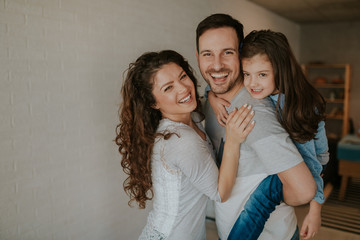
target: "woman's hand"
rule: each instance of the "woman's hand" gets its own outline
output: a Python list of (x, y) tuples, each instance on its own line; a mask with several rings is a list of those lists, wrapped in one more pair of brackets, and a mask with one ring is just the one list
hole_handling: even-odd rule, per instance
[(222, 202), (226, 201), (229, 197), (232, 189), (235, 183), (237, 173), (240, 154), (240, 148), (241, 144), (246, 138), (255, 125), (255, 121), (251, 121), (255, 113), (251, 109), (251, 107), (246, 104), (239, 109), (236, 109), (229, 114), (226, 125), (226, 136), (223, 153), (222, 160), (220, 167), (219, 174), (218, 190), (221, 197)]
[(227, 118), (226, 129), (226, 142), (230, 141), (231, 142), (238, 144), (240, 144), (245, 141), (246, 138), (253, 128), (255, 124), (255, 121), (251, 121), (254, 115), (254, 111), (253, 111), (251, 106), (246, 104), (239, 109), (235, 108), (235, 110), (229, 114), (229, 117)]

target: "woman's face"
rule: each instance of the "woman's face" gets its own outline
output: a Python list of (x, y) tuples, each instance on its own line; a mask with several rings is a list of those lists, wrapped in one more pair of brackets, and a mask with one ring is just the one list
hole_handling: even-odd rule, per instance
[(189, 121), (191, 112), (194, 111), (197, 105), (195, 93), (195, 87), (192, 81), (189, 77), (181, 67), (174, 63), (170, 63), (161, 67), (161, 68), (155, 75), (154, 79), (153, 94), (156, 100), (155, 109), (159, 109), (162, 114), (162, 118), (167, 118), (173, 121), (181, 122), (185, 122)]

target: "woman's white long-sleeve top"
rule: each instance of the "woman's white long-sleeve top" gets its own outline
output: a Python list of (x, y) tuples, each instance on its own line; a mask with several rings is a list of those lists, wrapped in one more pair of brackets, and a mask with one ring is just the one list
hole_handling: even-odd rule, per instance
[[(190, 127), (184, 124), (172, 121), (168, 119), (162, 119), (158, 128), (158, 132), (168, 131), (174, 133), (167, 141), (162, 137), (157, 138), (153, 149), (152, 162), (152, 179), (154, 196), (153, 201), (153, 209), (149, 214), (146, 225), (139, 239), (147, 239), (196, 240), (205, 240), (206, 236), (205, 223), (205, 218), (206, 206), (208, 198), (217, 201), (221, 201), (217, 188), (218, 182), (218, 169), (214, 160), (214, 156), (213, 147), (208, 136), (205, 141)], [(202, 131), (204, 131), (200, 122), (198, 125)]]

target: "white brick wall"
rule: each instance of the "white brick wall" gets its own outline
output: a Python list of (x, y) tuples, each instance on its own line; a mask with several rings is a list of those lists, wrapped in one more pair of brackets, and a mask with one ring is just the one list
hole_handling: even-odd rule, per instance
[(183, 54), (196, 70), (195, 51), (195, 29), (198, 22), (217, 8), (217, 0), (179, 1), (157, 0), (148, 1), (130, 0), (0, 0), (0, 240), (12, 239), (60, 240), (136, 239), (145, 223), (148, 210), (138, 210), (127, 206), (128, 198), (121, 187), (125, 178), (120, 165), (120, 157), (114, 142), (122, 74), (130, 62), (135, 60), (143, 51), (174, 49)]

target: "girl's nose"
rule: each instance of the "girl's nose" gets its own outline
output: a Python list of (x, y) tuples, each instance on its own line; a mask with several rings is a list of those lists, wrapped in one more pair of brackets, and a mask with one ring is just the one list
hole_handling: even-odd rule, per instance
[(252, 87), (256, 87), (258, 84), (258, 83), (255, 78), (251, 77), (250, 78), (249, 80), (250, 84), (248, 84)]

